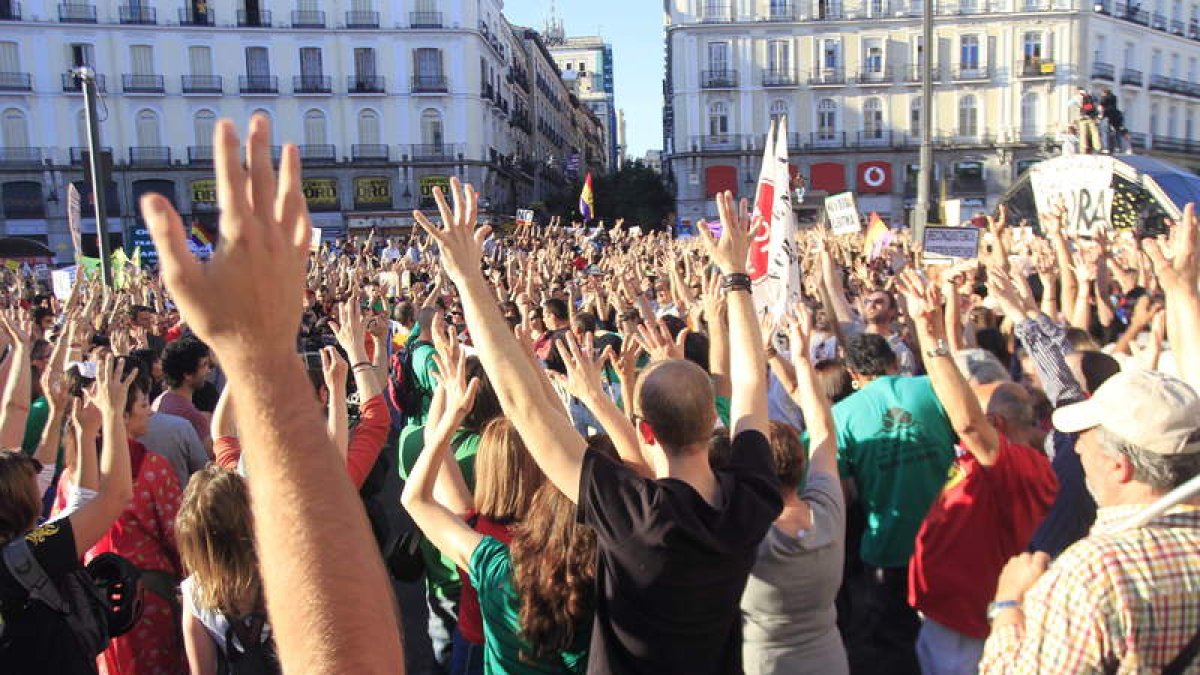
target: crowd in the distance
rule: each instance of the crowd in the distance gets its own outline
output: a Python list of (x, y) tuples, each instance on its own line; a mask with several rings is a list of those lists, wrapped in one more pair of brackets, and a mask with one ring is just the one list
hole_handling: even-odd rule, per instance
[(422, 582), (436, 667), (445, 673), (1200, 673), (1200, 498), (1148, 512), (1147, 507), (1200, 473), (1200, 225), (1191, 206), (1162, 240), (1067, 232), (1056, 212), (1030, 228), (990, 218), (979, 258), (929, 266), (904, 232), (884, 251), (864, 251), (862, 237), (802, 229), (797, 240), (803, 299), (791, 306), (758, 307), (746, 263), (757, 224), (744, 203), (718, 194), (719, 237), (703, 222), (692, 239), (553, 223), (500, 232), (478, 222), (476, 194), (456, 180), (407, 238), (352, 237), (313, 250), (295, 146), (273, 168), (267, 120), (254, 118), (243, 154), (229, 121), (214, 132), (221, 238), (210, 261), (194, 259), (180, 218), (165, 198), (147, 195), (140, 204), (161, 259), (156, 272), (128, 269), (123, 289), (81, 279), (64, 301), (22, 273), (7, 273), (0, 322), (0, 673), (399, 673), (406, 664), (393, 582)]

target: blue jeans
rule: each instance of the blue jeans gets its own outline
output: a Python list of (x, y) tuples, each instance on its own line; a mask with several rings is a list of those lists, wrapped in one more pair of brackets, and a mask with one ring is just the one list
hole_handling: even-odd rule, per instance
[(484, 646), (474, 644), (465, 639), (457, 629), (452, 634), (453, 647), (450, 665), (450, 675), (484, 675), (483, 660)]

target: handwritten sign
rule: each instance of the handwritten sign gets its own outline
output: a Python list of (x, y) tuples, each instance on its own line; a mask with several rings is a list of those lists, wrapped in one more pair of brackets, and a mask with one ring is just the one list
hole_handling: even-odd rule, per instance
[(75, 282), (77, 270), (76, 265), (58, 270), (51, 271), (52, 287), (54, 295), (60, 300), (65, 301), (70, 297), (72, 288)]
[(924, 253), (924, 263), (929, 264), (949, 264), (958, 259), (967, 259), (977, 257), (980, 243), (980, 230), (973, 227), (941, 227), (927, 226), (924, 231), (923, 249)]
[(859, 213), (856, 206), (853, 193), (848, 191), (825, 198), (825, 207), (828, 220), (833, 234), (840, 235), (858, 233), (861, 229), (861, 223)]
[(1034, 192), (1035, 201), (1039, 214), (1049, 214), (1060, 204), (1066, 208), (1066, 218), (1064, 228), (1067, 233), (1087, 237), (1112, 229), (1111, 217), (1113, 200), (1113, 157), (1094, 155), (1077, 155), (1042, 162), (1030, 169), (1030, 179)]

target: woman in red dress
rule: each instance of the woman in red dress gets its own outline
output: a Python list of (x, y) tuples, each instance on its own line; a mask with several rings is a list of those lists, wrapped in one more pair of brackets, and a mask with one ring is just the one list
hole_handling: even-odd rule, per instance
[(133, 498), (111, 529), (88, 553), (87, 560), (105, 552), (120, 554), (143, 571), (144, 614), (131, 631), (114, 639), (97, 659), (100, 675), (176, 675), (187, 670), (175, 603), (163, 597), (168, 594), (174, 601), (181, 571), (174, 533), (174, 522), (180, 505), (182, 490), (177, 476), (167, 460), (149, 450), (135, 439), (146, 432), (151, 412), (147, 392), (148, 378), (139, 373), (131, 388), (126, 407), (125, 418), (133, 479)]

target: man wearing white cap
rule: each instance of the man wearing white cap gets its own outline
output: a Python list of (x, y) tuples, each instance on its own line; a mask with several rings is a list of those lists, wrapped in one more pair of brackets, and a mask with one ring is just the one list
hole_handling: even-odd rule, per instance
[(1044, 552), (1013, 557), (1000, 576), (995, 600), (988, 611), (992, 626), (980, 672), (1140, 672), (1173, 673), (1197, 672), (1200, 652), (1200, 501), (1195, 499), (1173, 507), (1140, 528), (1121, 527), (1150, 504), (1200, 472), (1200, 398), (1186, 383), (1156, 371), (1133, 371), (1112, 376), (1089, 400), (1056, 410), (1053, 420), (1057, 430), (1079, 434), (1077, 446), (1089, 488), (1099, 507), (1092, 533), (1066, 550), (1052, 565)]

